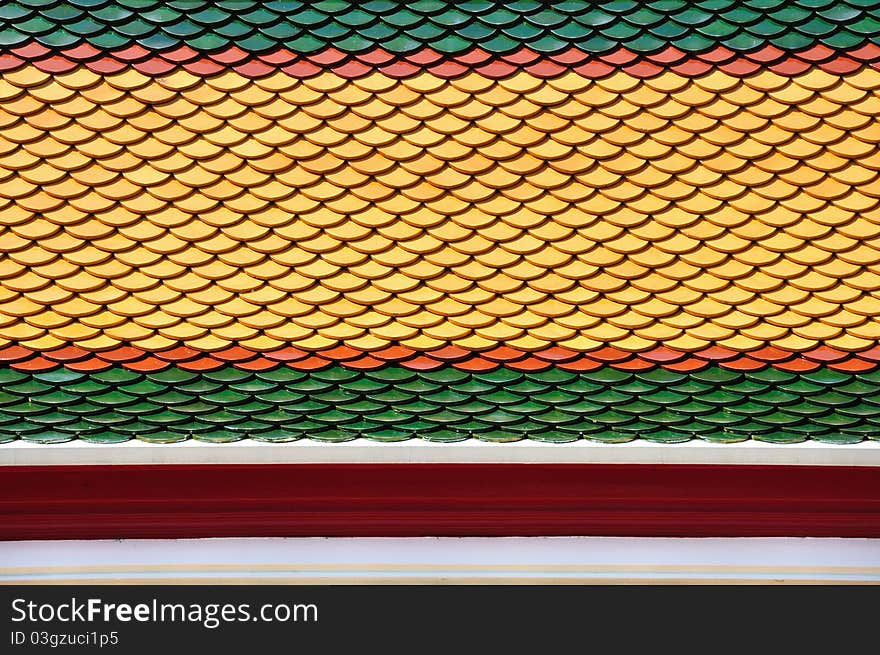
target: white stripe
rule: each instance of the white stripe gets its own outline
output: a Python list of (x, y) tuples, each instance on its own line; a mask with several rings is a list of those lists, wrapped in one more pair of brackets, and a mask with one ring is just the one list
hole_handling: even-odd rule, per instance
[(880, 442), (870, 441), (849, 445), (831, 445), (813, 441), (796, 444), (772, 444), (754, 441), (731, 444), (715, 444), (697, 440), (680, 444), (656, 444), (638, 440), (623, 444), (605, 444), (583, 441), (564, 444), (549, 444), (530, 441), (511, 443), (488, 443), (475, 440), (443, 444), (416, 440), (394, 443), (380, 443), (363, 440), (333, 444), (305, 440), (291, 443), (274, 444), (247, 440), (228, 444), (215, 444), (193, 441), (170, 444), (151, 444), (139, 441), (103, 445), (77, 441), (43, 446), (18, 440), (0, 445), (0, 466), (33, 465), (174, 464), (417, 463), (587, 463), (620, 464), (698, 464), (880, 466)]
[(0, 542), (0, 582), (35, 583), (89, 581), (105, 582), (148, 581), (212, 581), (352, 583), (377, 582), (467, 582), (488, 581), (537, 582), (727, 581), (842, 582), (880, 582), (880, 539), (716, 538), (515, 537), (511, 538), (303, 538)]

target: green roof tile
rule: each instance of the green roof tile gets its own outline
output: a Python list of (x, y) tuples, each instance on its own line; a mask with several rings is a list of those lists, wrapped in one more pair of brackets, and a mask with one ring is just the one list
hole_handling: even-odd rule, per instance
[(394, 364), (366, 372), (337, 365), (306, 374), (284, 366), (256, 373), (229, 366), (197, 373), (172, 366), (146, 375), (118, 367), (90, 373), (58, 368), (33, 374), (0, 366), (0, 441), (17, 438), (36, 440), (45, 432), (49, 443), (78, 437), (101, 444), (133, 438), (161, 443), (191, 438), (219, 442), (246, 438), (278, 442), (306, 438), (329, 441), (367, 438), (386, 442), (414, 438), (447, 441), (475, 438), (496, 441), (525, 438), (553, 442), (588, 439), (614, 443), (636, 438), (665, 443), (698, 438), (722, 443), (751, 438), (784, 443), (813, 437), (831, 443), (852, 443), (880, 432), (880, 378), (870, 373), (849, 374), (824, 367), (804, 374), (767, 369), (743, 373), (712, 364), (696, 372), (677, 372), (657, 367), (636, 373), (605, 367), (580, 373), (556, 367), (525, 373), (504, 367), (473, 373), (446, 366), (420, 373)]
[(260, 52), (282, 47), (306, 54), (331, 46), (354, 53), (377, 47), (402, 54), (427, 46), (444, 53), (458, 53), (477, 46), (497, 55), (524, 46), (536, 52), (553, 53), (575, 46), (602, 53), (624, 46), (637, 52), (652, 52), (672, 45), (682, 51), (700, 52), (721, 43), (736, 50), (749, 50), (771, 43), (784, 48), (800, 49), (822, 42), (833, 47), (851, 47), (867, 40), (878, 41), (877, 0), (758, 2), (676, 2), (653, 0), (641, 3), (615, 2), (507, 3), (497, 0), (481, 3), (430, 2), (405, 5), (388, 2), (361, 3), (348, 0), (330, 3), (197, 1), (181, 3), (161, 3), (150, 0), (79, 0), (73, 4), (57, 0), (21, 0), (0, 7), (0, 44), (19, 45), (33, 37), (54, 46), (85, 40), (98, 48), (113, 48), (136, 44), (160, 50), (186, 45), (199, 50), (212, 50), (234, 44), (246, 51)]

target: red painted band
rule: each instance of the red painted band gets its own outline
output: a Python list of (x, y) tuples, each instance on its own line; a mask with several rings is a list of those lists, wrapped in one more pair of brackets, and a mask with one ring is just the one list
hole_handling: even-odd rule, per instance
[(553, 55), (545, 55), (523, 48), (497, 57), (478, 48), (456, 55), (445, 56), (427, 47), (402, 57), (379, 48), (358, 54), (346, 54), (332, 47), (305, 56), (282, 48), (258, 56), (234, 47), (211, 53), (199, 52), (185, 46), (163, 51), (152, 51), (138, 45), (111, 51), (103, 51), (87, 44), (61, 50), (53, 50), (34, 42), (0, 53), (0, 73), (29, 65), (50, 73), (64, 73), (82, 65), (96, 73), (111, 74), (131, 67), (147, 75), (164, 75), (179, 68), (200, 76), (210, 76), (230, 69), (246, 77), (260, 78), (280, 70), (295, 77), (308, 78), (326, 71), (353, 80), (376, 71), (393, 78), (406, 78), (424, 72), (451, 79), (473, 71), (488, 78), (503, 78), (520, 71), (544, 78), (552, 78), (571, 70), (589, 78), (601, 78), (619, 70), (640, 78), (651, 78), (667, 70), (686, 76), (696, 76), (717, 70), (733, 75), (745, 76), (765, 70), (788, 76), (801, 74), (815, 68), (837, 75), (850, 73), (865, 65), (880, 67), (880, 46), (868, 44), (856, 49), (839, 51), (820, 45), (802, 51), (788, 52), (769, 45), (748, 53), (738, 53), (721, 45), (703, 53), (688, 53), (670, 46), (656, 53), (640, 54), (621, 48), (599, 55), (572, 48)]
[(0, 539), (182, 538), (236, 536), (594, 535), (643, 536), (809, 536), (880, 537), (880, 468), (849, 467), (690, 465), (444, 464), (315, 464), (307, 465), (188, 465), (0, 467)]
[(18, 370), (36, 372), (54, 369), (60, 365), (78, 371), (96, 371), (118, 366), (142, 372), (157, 371), (173, 366), (195, 371), (216, 369), (226, 365), (248, 370), (264, 370), (284, 364), (298, 370), (315, 370), (339, 363), (349, 368), (369, 370), (392, 364), (415, 370), (429, 370), (448, 365), (464, 370), (488, 370), (503, 366), (522, 371), (538, 371), (554, 366), (567, 370), (590, 370), (606, 365), (625, 370), (647, 369), (656, 366), (683, 372), (701, 369), (712, 363), (734, 370), (754, 370), (770, 365), (779, 369), (797, 372), (811, 371), (824, 366), (838, 371), (857, 372), (875, 369), (880, 363), (880, 346), (857, 352), (846, 352), (823, 346), (798, 353), (767, 346), (753, 351), (741, 352), (715, 346), (695, 352), (676, 351), (662, 346), (636, 353), (609, 346), (586, 352), (579, 352), (556, 346), (528, 353), (504, 345), (476, 352), (453, 346), (428, 351), (420, 351), (401, 346), (392, 346), (369, 352), (343, 346), (317, 351), (306, 351), (291, 347), (259, 352), (236, 346), (213, 352), (200, 351), (183, 346), (155, 352), (124, 346), (101, 351), (90, 351), (72, 345), (41, 352), (14, 345), (0, 349), (0, 363)]

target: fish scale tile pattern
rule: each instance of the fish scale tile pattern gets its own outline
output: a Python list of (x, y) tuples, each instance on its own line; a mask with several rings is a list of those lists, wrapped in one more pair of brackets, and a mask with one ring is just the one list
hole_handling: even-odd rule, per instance
[(422, 349), (450, 344), (480, 348), (500, 341), (529, 350), (558, 344), (582, 350), (608, 343), (633, 351), (660, 344), (691, 350), (719, 344), (743, 349), (766, 344), (802, 350), (822, 342), (846, 348), (869, 346), (878, 333), (873, 297), (880, 221), (878, 202), (880, 71), (868, 69), (845, 78), (818, 71), (791, 79), (771, 74), (743, 80), (721, 73), (693, 80), (672, 73), (644, 81), (621, 73), (595, 82), (573, 74), (545, 81), (524, 74), (495, 82), (474, 74), (448, 81), (425, 75), (398, 81), (377, 75), (349, 82), (331, 74), (300, 81), (281, 74), (253, 81), (230, 72), (204, 81), (186, 72), (156, 80), (132, 71), (104, 77), (85, 70), (60, 75), (11, 73), (0, 84), (0, 196), (5, 197), (0, 338), (40, 348), (69, 342), (98, 348), (128, 343), (154, 350), (181, 341), (209, 350), (240, 343), (265, 350), (291, 342), (313, 349), (345, 344), (368, 349), (398, 343)]
[(90, 373), (61, 369), (35, 373), (0, 370), (0, 440), (22, 439), (39, 443), (56, 443), (76, 438), (98, 443), (120, 442), (134, 438), (153, 443), (168, 443), (191, 438), (214, 443), (249, 438), (276, 443), (307, 437), (332, 443), (364, 437), (380, 441), (398, 441), (418, 437), (443, 443), (473, 438), (505, 443), (527, 438), (549, 442), (567, 442), (584, 439), (616, 444), (640, 438), (659, 443), (678, 443), (697, 437), (721, 444), (753, 439), (775, 443), (797, 443), (809, 439), (831, 443), (852, 443), (877, 438), (880, 419), (880, 370), (858, 374), (821, 370), (802, 374), (778, 370), (734, 371), (714, 365), (687, 374), (657, 367), (639, 371), (622, 371), (607, 367), (581, 372), (556, 369), (532, 372), (500, 368), (489, 371), (461, 371), (448, 366), (429, 371), (415, 371), (393, 366), (365, 372), (336, 365), (316, 371), (297, 371), (283, 366), (254, 372), (227, 366), (208, 371), (189, 371), (176, 367), (146, 373), (116, 368)]
[(639, 52), (652, 52), (672, 43), (683, 50), (699, 52), (719, 43), (735, 50), (750, 50), (765, 44), (793, 50), (821, 43), (833, 48), (851, 48), (877, 38), (880, 27), (880, 12), (873, 0), (706, 0), (699, 2), (656, 0), (642, 3), (626, 0), (597, 2), (471, 1), (454, 3), (425, 0), (409, 3), (375, 0), (366, 3), (331, 0), (320, 2), (236, 0), (212, 0), (169, 2), (162, 0), (93, 0), (74, 2), (51, 0), (20, 0), (0, 8), (0, 46), (12, 47), (33, 40), (50, 47), (65, 47), (85, 42), (104, 50), (136, 44), (157, 51), (183, 45), (198, 50), (216, 50), (233, 44), (248, 52), (263, 52), (282, 46), (307, 54), (332, 44), (345, 52), (359, 52), (380, 46), (394, 52), (407, 53), (427, 43), (439, 52), (456, 53), (477, 45), (490, 52), (503, 53), (524, 45), (537, 52), (554, 53), (575, 45), (599, 53), (623, 44)]
[(880, 415), (880, 2), (865, 0), (530, 2), (170, 2), (155, 0), (24, 1), (0, 5), (0, 440), (172, 441), (410, 439), (685, 441), (853, 442), (874, 438)]
[(74, 371), (100, 371), (116, 366), (142, 372), (160, 370), (173, 366), (195, 371), (210, 370), (229, 364), (244, 370), (265, 370), (283, 364), (294, 369), (307, 371), (318, 370), (338, 363), (349, 369), (371, 370), (394, 364), (413, 370), (432, 370), (448, 364), (461, 370), (476, 371), (492, 370), (501, 366), (520, 371), (537, 371), (555, 367), (563, 370), (586, 371), (606, 365), (623, 370), (641, 370), (658, 366), (671, 370), (684, 372), (702, 369), (713, 362), (733, 370), (755, 370), (770, 367), (797, 372), (810, 372), (823, 367), (833, 371), (866, 372), (880, 366), (880, 346), (857, 352), (842, 351), (823, 346), (803, 352), (787, 351), (772, 347), (743, 352), (716, 346), (694, 352), (676, 351), (663, 346), (635, 353), (608, 346), (584, 352), (557, 347), (525, 352), (504, 345), (478, 351), (451, 346), (433, 350), (418, 350), (397, 345), (377, 350), (366, 351), (344, 346), (312, 351), (289, 347), (260, 352), (237, 346), (209, 352), (181, 346), (159, 351), (147, 351), (127, 345), (102, 351), (90, 351), (72, 345), (45, 351), (36, 351), (15, 345), (0, 349), (0, 362), (17, 371), (43, 372), (63, 366)]

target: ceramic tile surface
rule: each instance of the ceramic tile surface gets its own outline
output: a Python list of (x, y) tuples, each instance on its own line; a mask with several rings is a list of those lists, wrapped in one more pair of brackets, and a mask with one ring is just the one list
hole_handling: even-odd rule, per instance
[(328, 0), (319, 2), (235, 0), (77, 0), (69, 3), (56, 0), (21, 0), (0, 9), (0, 46), (15, 47), (33, 40), (48, 47), (67, 47), (86, 43), (101, 50), (136, 45), (149, 49), (163, 50), (183, 45), (206, 51), (234, 45), (248, 52), (266, 52), (282, 46), (297, 52), (310, 53), (331, 45), (346, 52), (357, 53), (380, 46), (396, 53), (408, 53), (427, 43), (439, 52), (457, 53), (477, 45), (491, 53), (506, 53), (524, 45), (537, 52), (555, 53), (574, 45), (600, 53), (624, 43), (638, 52), (651, 52), (671, 44), (688, 51), (700, 51), (717, 43), (736, 50), (750, 50), (764, 44), (793, 50), (819, 43), (835, 48), (850, 48), (878, 38), (880, 14), (872, 0), (745, 0), (710, 0), (695, 2), (658, 0), (640, 3), (627, 0), (595, 2), (499, 2), (478, 0), (455, 3), (433, 0), (405, 3), (382, 0), (363, 2)]
[(873, 2), (416, 2), (155, 2), (150, 0), (26, 1), (0, 6), (0, 439), (121, 441), (353, 439), (620, 441), (857, 441), (873, 437), (880, 418), (880, 181), (880, 4)]
[(716, 365), (685, 373), (666, 369), (624, 370), (606, 366), (584, 371), (549, 368), (531, 372), (502, 367), (483, 370), (463, 370), (448, 366), (422, 371), (394, 365), (362, 370), (336, 365), (310, 371), (281, 367), (255, 371), (227, 365), (207, 370), (190, 370), (173, 366), (158, 370), (114, 368), (89, 372), (61, 369), (42, 372), (7, 370), (1, 371), (0, 438), (52, 443), (78, 438), (92, 442), (113, 443), (136, 437), (152, 443), (169, 443), (193, 437), (212, 442), (234, 441), (246, 437), (277, 443), (306, 437), (332, 442), (364, 437), (382, 441), (397, 441), (416, 437), (448, 443), (474, 437), (500, 443), (527, 438), (553, 443), (588, 438), (608, 443), (627, 442), (637, 437), (659, 443), (676, 443), (698, 438), (725, 444), (755, 438), (776, 443), (796, 443), (810, 438), (829, 443), (855, 443), (877, 432), (880, 419), (880, 371), (859, 374), (823, 369), (803, 373), (777, 369), (733, 370)]

